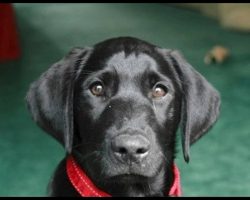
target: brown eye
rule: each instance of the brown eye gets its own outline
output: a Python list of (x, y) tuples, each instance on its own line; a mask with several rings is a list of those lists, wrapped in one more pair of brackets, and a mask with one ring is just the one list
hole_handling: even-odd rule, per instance
[(160, 84), (157, 85), (153, 88), (152, 95), (153, 98), (157, 98), (165, 96), (167, 92), (167, 88), (164, 86)]
[(102, 96), (104, 93), (104, 89), (103, 85), (99, 82), (95, 82), (97, 83), (92, 84), (90, 88), (91, 93), (96, 96)]

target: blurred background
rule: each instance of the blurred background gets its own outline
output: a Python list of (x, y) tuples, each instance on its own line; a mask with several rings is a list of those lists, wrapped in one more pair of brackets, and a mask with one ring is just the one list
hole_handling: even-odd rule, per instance
[[(56, 4), (42, 4), (18, 3), (16, 4), (0, 4), (0, 196), (45, 196), (47, 185), (55, 168), (64, 155), (64, 149), (51, 137), (43, 132), (31, 119), (26, 107), (24, 99), (30, 83), (34, 80), (52, 64), (57, 61), (69, 51), (73, 46), (91, 46), (98, 42), (112, 37), (125, 36), (134, 36), (166, 48), (179, 49), (191, 64), (213, 84), (221, 94), (222, 102), (220, 118), (211, 131), (191, 147), (191, 160), (188, 164), (184, 162), (180, 146), (176, 161), (180, 169), (183, 196), (250, 196), (250, 83), (250, 4), (158, 4), (143, 4), (139, 3), (131, 4), (112, 3)], [(214, 46), (220, 46), (219, 51), (213, 51)]]

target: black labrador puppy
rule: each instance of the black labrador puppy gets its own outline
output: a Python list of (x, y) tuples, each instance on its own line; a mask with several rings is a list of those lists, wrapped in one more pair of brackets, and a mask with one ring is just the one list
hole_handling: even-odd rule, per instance
[[(29, 109), (35, 122), (44, 130), (65, 146), (66, 155), (57, 168), (50, 184), (50, 196), (101, 196), (99, 192), (113, 196), (164, 196), (173, 195), (170, 191), (176, 177), (173, 169), (176, 150), (176, 133), (180, 125), (184, 159), (189, 162), (189, 147), (208, 131), (216, 121), (219, 115), (220, 99), (219, 94), (208, 81), (191, 66), (177, 51), (161, 48), (140, 39), (129, 37), (120, 37), (103, 41), (92, 47), (80, 48), (74, 48), (64, 58), (53, 65), (36, 81), (31, 85), (26, 98)], [(76, 171), (72, 173), (72, 167), (76, 167)]]

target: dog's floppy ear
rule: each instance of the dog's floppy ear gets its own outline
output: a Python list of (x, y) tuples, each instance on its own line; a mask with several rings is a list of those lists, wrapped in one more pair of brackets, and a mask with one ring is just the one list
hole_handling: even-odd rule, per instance
[(39, 79), (32, 83), (27, 94), (26, 99), (29, 111), (30, 111), (33, 119), (40, 127), (55, 138), (61, 143), (65, 146), (66, 151), (70, 153), (72, 147), (74, 127), (73, 126), (73, 108), (74, 88), (74, 84), (77, 79), (89, 56), (91, 52), (91, 48), (88, 47), (84, 48), (80, 48), (76, 47), (71, 50), (68, 54), (59, 61), (54, 64), (45, 72), (41, 75)]
[(172, 63), (173, 70), (174, 70), (177, 77), (177, 81), (181, 90), (182, 94), (182, 109), (181, 118), (182, 140), (182, 147), (185, 161), (188, 162), (189, 160), (189, 147), (208, 131), (216, 121), (219, 115), (220, 105), (220, 96), (216, 89), (198, 72), (192, 67), (178, 51), (173, 50), (175, 51), (164, 49), (159, 50), (164, 54), (164, 58), (167, 59), (168, 63)]

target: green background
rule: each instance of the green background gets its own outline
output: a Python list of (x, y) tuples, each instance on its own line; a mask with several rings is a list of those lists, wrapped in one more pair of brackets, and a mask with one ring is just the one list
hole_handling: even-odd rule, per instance
[[(53, 63), (60, 59), (64, 55), (74, 46), (89, 46), (108, 38), (120, 36), (134, 36), (148, 41), (163, 47), (181, 50), (189, 62), (215, 86), (221, 94), (222, 102), (220, 119), (210, 132), (194, 145), (191, 149), (191, 160), (188, 165), (184, 162), (180, 146), (176, 162), (180, 168), (183, 196), (250, 196), (250, 94), (250, 34), (236, 32), (224, 29), (214, 20), (206, 17), (196, 12), (175, 7), (165, 4), (100, 4), (14, 4), (22, 51), (21, 59), (0, 64), (0, 196), (45, 196), (47, 184), (57, 164), (64, 155), (64, 149), (51, 137), (40, 130), (32, 120), (25, 106), (24, 99), (30, 83), (34, 80)], [(223, 64), (205, 65), (203, 61), (204, 56), (213, 46), (219, 44), (224, 45), (231, 50), (231, 57)]]

